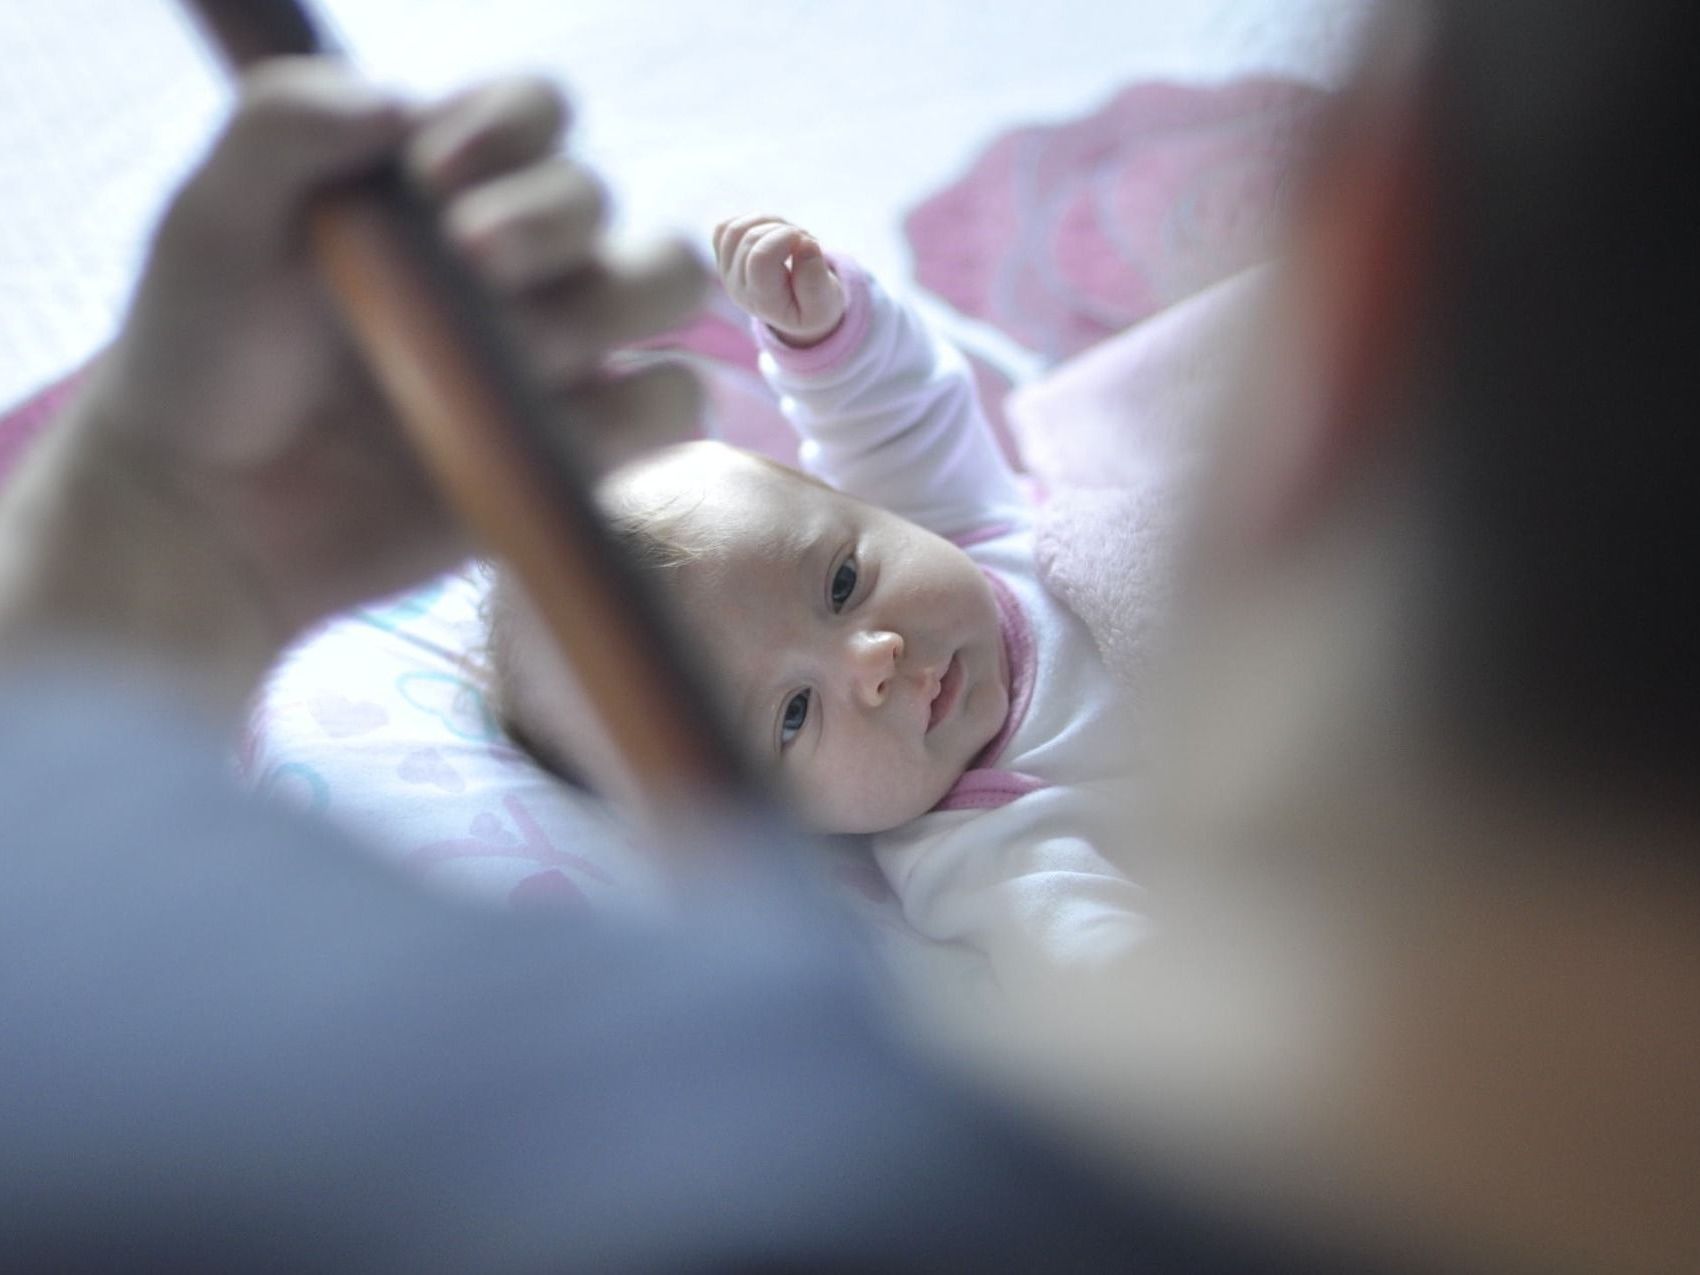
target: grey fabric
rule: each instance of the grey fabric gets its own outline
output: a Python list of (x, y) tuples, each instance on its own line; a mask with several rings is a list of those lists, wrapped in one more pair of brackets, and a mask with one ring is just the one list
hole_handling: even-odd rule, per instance
[(7, 1269), (156, 1265), (253, 1270), (1213, 1269), (1218, 1261), (1170, 1215), (1118, 1198), (983, 1100), (911, 1058), (884, 1028), (855, 947), (836, 915), (778, 869), (752, 869), (665, 932), (594, 916), (518, 917), (463, 908), (420, 892), (322, 827), (248, 801), (225, 780), (216, 744), (160, 699), (95, 684), (87, 674), (0, 686), (0, 1227)]

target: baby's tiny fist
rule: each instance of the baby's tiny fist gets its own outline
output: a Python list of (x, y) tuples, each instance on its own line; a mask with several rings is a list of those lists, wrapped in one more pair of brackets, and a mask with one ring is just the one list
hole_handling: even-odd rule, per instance
[(817, 344), (838, 327), (847, 306), (842, 285), (826, 260), (820, 244), (806, 232), (780, 218), (758, 215), (731, 219), (721, 223), (714, 231), (715, 256), (729, 297), (788, 343), (802, 348)]
[(827, 261), (819, 242), (805, 232), (800, 232), (791, 253), (791, 293), (795, 301), (797, 324), (793, 330), (773, 325), (794, 345), (817, 344), (831, 334), (842, 320), (846, 307), (843, 285)]

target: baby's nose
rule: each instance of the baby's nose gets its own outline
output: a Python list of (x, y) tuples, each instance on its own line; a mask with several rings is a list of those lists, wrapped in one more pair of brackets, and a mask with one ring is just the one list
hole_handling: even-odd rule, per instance
[(887, 631), (862, 631), (853, 635), (850, 645), (852, 689), (857, 699), (867, 707), (878, 707), (886, 697), (904, 649), (904, 643), (900, 635)]

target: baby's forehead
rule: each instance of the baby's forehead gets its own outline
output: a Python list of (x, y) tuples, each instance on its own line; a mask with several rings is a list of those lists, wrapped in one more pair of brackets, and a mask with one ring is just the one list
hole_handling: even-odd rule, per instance
[(762, 628), (779, 613), (790, 613), (792, 602), (808, 598), (811, 575), (824, 572), (828, 546), (844, 522), (829, 490), (781, 473), (748, 486), (742, 482), (715, 489), (694, 506), (687, 526), (679, 529), (689, 551), (676, 576), (677, 591), (697, 622), (710, 621), (712, 628), (736, 639), (746, 636), (752, 628)]
[(697, 440), (652, 451), (622, 464), (602, 479), (601, 492), (618, 504), (672, 498), (692, 494), (705, 495), (720, 491), (778, 490), (795, 487), (830, 493), (831, 489), (794, 469), (766, 457), (713, 440)]
[(813, 479), (768, 459), (719, 444), (697, 443), (670, 451), (621, 473), (613, 490), (616, 506), (659, 527), (665, 523), (676, 538), (690, 544), (693, 559), (706, 564), (756, 560), (793, 555), (805, 547), (840, 498), (836, 492)]
[(791, 569), (814, 549), (833, 520), (832, 492), (800, 483), (794, 490), (785, 486), (781, 478), (779, 486), (729, 487), (711, 493), (694, 509), (684, 534), (693, 547), (686, 571), (700, 578), (718, 581)]

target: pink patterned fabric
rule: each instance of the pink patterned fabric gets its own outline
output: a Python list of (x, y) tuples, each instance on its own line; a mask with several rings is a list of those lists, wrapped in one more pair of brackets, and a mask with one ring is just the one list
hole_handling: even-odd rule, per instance
[(1054, 361), (1067, 357), (1210, 284), (1275, 254), (1285, 191), (1299, 159), (1299, 145), (1325, 96), (1318, 88), (1280, 79), (1247, 79), (1212, 88), (1149, 83), (1126, 88), (1097, 113), (1066, 124), (1015, 129), (993, 143), (962, 178), (917, 207), (905, 222), (919, 281), (969, 316), (986, 321)]
[(239, 751), (240, 773), (257, 793), (330, 819), (428, 886), (528, 908), (627, 906), (651, 897), (646, 862), (599, 803), (578, 798), (542, 773), (503, 737), (481, 674), (487, 572), (473, 565), (405, 594), (379, 601), (331, 621), (288, 652), (268, 678)]

